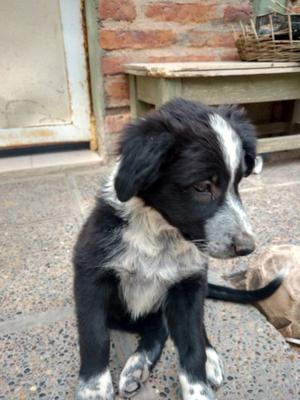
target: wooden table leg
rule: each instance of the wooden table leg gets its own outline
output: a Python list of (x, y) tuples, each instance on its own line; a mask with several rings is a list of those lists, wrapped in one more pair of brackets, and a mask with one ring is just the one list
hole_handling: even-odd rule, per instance
[(181, 97), (182, 93), (182, 84), (181, 79), (176, 79), (160, 78), (159, 81), (158, 88), (159, 92), (158, 99), (159, 99), (155, 107), (159, 107), (167, 102), (173, 98), (177, 97)]
[(130, 75), (129, 79), (130, 87), (130, 106), (131, 114), (133, 119), (140, 117), (147, 113), (152, 107), (153, 109), (153, 105), (148, 104), (138, 99), (137, 91), (136, 76)]

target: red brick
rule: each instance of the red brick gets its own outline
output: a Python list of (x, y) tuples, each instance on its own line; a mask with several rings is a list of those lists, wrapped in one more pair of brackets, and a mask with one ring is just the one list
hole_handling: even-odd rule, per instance
[(300, 15), (300, 5), (296, 6), (298, 5), (291, 7), (292, 11), (292, 12), (297, 13), (299, 13)]
[(191, 47), (235, 47), (235, 40), (232, 32), (228, 32), (194, 31), (188, 33), (189, 45)]
[(100, 0), (99, 9), (100, 19), (112, 19), (118, 21), (133, 21), (136, 17), (136, 11), (135, 6), (132, 0)]
[(174, 43), (176, 39), (176, 35), (173, 31), (169, 30), (152, 30), (144, 31), (136, 30), (132, 31), (126, 30), (102, 30), (100, 33), (100, 43), (102, 48), (108, 50), (130, 48), (134, 49), (157, 48), (165, 47)]
[(126, 112), (118, 114), (108, 115), (105, 118), (105, 129), (107, 133), (117, 133), (121, 132), (124, 127), (130, 122), (131, 118), (131, 116), (129, 112)]
[(227, 22), (232, 22), (249, 20), (251, 16), (251, 9), (250, 4), (241, 4), (239, 5), (229, 5), (225, 6), (224, 11), (224, 20)]
[(105, 75), (110, 75), (117, 74), (123, 72), (123, 64), (128, 62), (128, 57), (124, 56), (104, 56), (103, 55), (101, 64), (102, 66), (102, 73)]
[(110, 108), (116, 107), (120, 107), (129, 105), (129, 89), (128, 78), (124, 75), (118, 75), (106, 77), (104, 86), (105, 92), (106, 106)]
[(198, 4), (202, 2), (192, 3), (180, 3), (160, 2), (162, 3), (151, 4), (147, 6), (145, 13), (147, 17), (157, 20), (162, 21), (167, 21), (183, 23), (203, 23), (217, 18), (217, 8), (215, 4), (205, 4), (207, 5)]
[(236, 48), (232, 48), (234, 49), (226, 49), (220, 50), (219, 56), (221, 61), (240, 61), (240, 57), (239, 56)]

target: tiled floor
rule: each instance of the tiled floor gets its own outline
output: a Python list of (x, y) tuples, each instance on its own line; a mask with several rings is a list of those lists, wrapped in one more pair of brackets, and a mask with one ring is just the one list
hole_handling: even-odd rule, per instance
[[(32, 169), (25, 174), (0, 175), (0, 399), (10, 400), (21, 399), (58, 399), (67, 400), (73, 398), (79, 364), (77, 337), (73, 310), (71, 253), (76, 236), (84, 219), (91, 207), (105, 168), (92, 166), (60, 172), (35, 173)], [(216, 395), (219, 400), (298, 400), (300, 396), (300, 353), (290, 348), (279, 334), (254, 307), (208, 301), (206, 308), (207, 328), (212, 341), (219, 351), (225, 363), (225, 384)], [(257, 257), (262, 246), (271, 243), (300, 243), (300, 162), (294, 161), (265, 168), (262, 176), (251, 176), (243, 186), (242, 194), (257, 234), (258, 248), (255, 255), (235, 261), (212, 262), (211, 269), (214, 277), (245, 266)], [(163, 399), (180, 400), (180, 390), (176, 376), (177, 358), (173, 343), (169, 342), (144, 391), (136, 398), (146, 400)], [(111, 362), (115, 384), (123, 364), (135, 345), (135, 339), (130, 336), (114, 332), (111, 356)]]

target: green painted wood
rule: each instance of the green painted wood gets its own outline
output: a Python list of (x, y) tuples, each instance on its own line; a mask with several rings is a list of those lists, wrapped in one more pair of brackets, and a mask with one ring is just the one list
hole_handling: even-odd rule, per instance
[(136, 87), (137, 97), (138, 99), (147, 103), (153, 104), (157, 104), (159, 101), (159, 88), (160, 80), (155, 78), (145, 77), (141, 76), (137, 76), (136, 79)]
[(144, 115), (151, 110), (151, 109), (155, 107), (148, 101), (146, 101), (148, 102), (142, 101), (138, 98), (137, 87), (138, 82), (137, 81), (137, 77), (130, 75), (129, 79), (130, 87), (130, 108), (132, 117), (135, 118), (140, 117)]
[(253, 77), (246, 76), (232, 77), (224, 77), (192, 78), (182, 79), (182, 96), (191, 100), (202, 101), (210, 105), (221, 104), (236, 103), (234, 104), (287, 100), (296, 99), (300, 97), (300, 72), (293, 74), (282, 74), (269, 76), (267, 75), (260, 75)]
[(132, 75), (130, 75), (129, 77), (129, 81), (130, 99), (130, 106), (131, 114), (132, 118), (136, 118), (138, 116), (137, 107), (137, 102), (136, 83), (136, 77)]
[(300, 134), (295, 134), (297, 135), (287, 135), (269, 138), (262, 138), (258, 140), (258, 153), (276, 152), (279, 151), (290, 150), (300, 148)]
[(170, 79), (163, 78), (159, 79), (159, 100), (156, 104), (158, 107), (170, 100), (176, 97), (182, 97), (182, 80), (177, 78), (178, 79)]
[(158, 78), (160, 79), (150, 77), (138, 76), (136, 79), (137, 91), (137, 95), (138, 99), (144, 102), (152, 104), (158, 107), (173, 98), (182, 96), (182, 79), (172, 79)]
[(259, 75), (269, 75), (281, 73), (291, 73), (300, 72), (300, 64), (296, 62), (256, 62), (234, 61), (219, 61), (217, 62), (186, 62), (164, 63), (132, 63), (124, 65), (125, 72), (131, 75), (171, 79), (172, 78), (186, 78), (191, 77), (195, 78), (200, 77), (231, 76), (250, 75), (248, 76)]
[(106, 136), (104, 126), (105, 126), (104, 121), (105, 110), (104, 97), (102, 94), (104, 91), (103, 78), (101, 70), (100, 61), (101, 50), (99, 50), (99, 36), (96, 12), (98, 5), (98, 0), (87, 0), (85, 3), (85, 14), (87, 29), (88, 55), (89, 63), (89, 69), (91, 85), (91, 92), (93, 112), (96, 120), (96, 129), (98, 146), (98, 150), (103, 157), (105, 158), (107, 154), (106, 142)]
[(272, 134), (272, 135), (277, 134), (281, 134), (288, 131), (289, 127), (289, 123), (285, 122), (273, 122), (271, 123), (257, 124), (256, 127), (258, 135), (264, 136)]

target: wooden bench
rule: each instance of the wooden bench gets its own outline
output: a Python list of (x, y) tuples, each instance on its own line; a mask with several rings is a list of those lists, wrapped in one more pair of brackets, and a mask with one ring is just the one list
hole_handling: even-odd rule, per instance
[[(270, 124), (258, 126), (258, 132), (267, 133), (272, 137), (260, 138), (258, 142), (258, 153), (263, 153), (300, 148), (300, 63), (240, 62), (208, 62), (192, 63), (145, 63), (141, 64), (135, 63), (125, 65), (125, 71), (130, 75), (130, 98), (131, 110), (133, 117), (141, 116), (151, 108), (160, 106), (174, 97), (181, 97), (192, 100), (201, 101), (209, 105), (232, 104), (247, 104), (276, 101), (293, 100), (293, 109), (288, 123), (277, 122)], [(274, 136), (284, 129), (284, 135)]]

